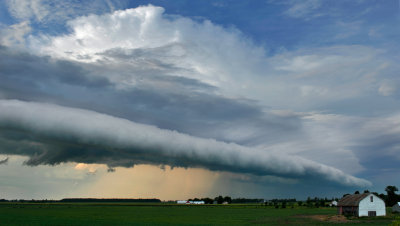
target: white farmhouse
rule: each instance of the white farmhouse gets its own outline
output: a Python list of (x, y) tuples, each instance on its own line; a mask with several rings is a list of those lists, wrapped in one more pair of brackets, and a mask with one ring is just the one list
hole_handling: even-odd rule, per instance
[(392, 212), (393, 212), (396, 213), (394, 212), (400, 213), (400, 202), (396, 203), (392, 208)]
[(386, 216), (386, 207), (384, 201), (377, 196), (371, 193), (363, 193), (365, 194), (360, 194), (348, 195), (342, 198), (338, 203), (338, 214), (349, 214), (360, 217), (365, 216)]

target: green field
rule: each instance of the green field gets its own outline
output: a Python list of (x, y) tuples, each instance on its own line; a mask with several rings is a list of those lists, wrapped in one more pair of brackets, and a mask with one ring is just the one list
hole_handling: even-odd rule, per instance
[[(337, 224), (338, 222), (332, 220), (336, 212), (336, 208), (314, 208), (300, 207), (280, 209), (258, 205), (199, 205), (133, 204), (125, 203), (121, 204), (85, 203), (55, 203), (51, 204), (17, 203), (0, 203), (0, 224), (3, 225), (214, 225), (218, 224), (235, 225), (257, 224), (264, 225), (318, 225)], [(387, 217), (347, 219), (343, 217), (346, 222), (341, 222), (341, 224), (352, 225), (386, 225), (391, 224), (396, 216), (389, 214)]]

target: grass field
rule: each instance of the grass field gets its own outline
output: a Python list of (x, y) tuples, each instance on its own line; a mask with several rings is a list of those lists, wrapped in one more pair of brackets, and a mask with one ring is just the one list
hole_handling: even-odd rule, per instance
[(346, 221), (338, 221), (334, 216), (336, 212), (336, 208), (311, 208), (301, 207), (281, 209), (276, 209), (272, 207), (266, 207), (259, 205), (177, 205), (157, 204), (153, 205), (149, 204), (132, 204), (72, 203), (35, 204), (31, 203), (0, 203), (0, 224), (3, 225), (214, 225), (218, 224), (235, 225), (257, 224), (264, 225), (329, 225), (339, 223), (349, 225), (387, 225), (391, 224), (396, 216), (389, 213), (387, 217), (346, 219), (345, 217), (338, 219)]

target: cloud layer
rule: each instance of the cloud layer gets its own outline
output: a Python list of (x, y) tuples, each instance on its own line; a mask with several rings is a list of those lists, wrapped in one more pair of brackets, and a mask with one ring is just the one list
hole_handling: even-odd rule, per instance
[[(270, 1), (268, 6), (280, 8), (279, 24), (296, 26), (307, 22), (312, 31), (298, 28), (288, 39), (306, 38), (309, 45), (302, 45), (305, 40), (299, 39), (296, 47), (269, 46), (268, 42), (263, 46), (254, 43), (255, 36), (250, 38), (230, 24), (219, 25), (203, 18), (172, 15), (170, 9), (150, 5), (129, 9), (114, 11), (117, 1), (98, 1), (89, 15), (86, 4), (78, 11), (79, 1), (67, 1), (59, 6), (52, 5), (51, 1), (27, 1), (18, 8), (19, 0), (8, 1), (10, 14), (18, 20), (11, 26), (0, 24), (0, 96), (2, 106), (0, 137), (1, 153), (29, 156), (28, 165), (53, 164), (68, 162), (105, 163), (112, 169), (118, 166), (129, 167), (136, 164), (168, 165), (183, 167), (197, 167), (218, 171), (227, 171), (231, 179), (252, 185), (267, 184), (272, 181), (298, 183), (299, 193), (305, 194), (309, 185), (330, 186), (334, 194), (338, 185), (366, 186), (370, 182), (347, 175), (351, 174), (373, 181), (385, 172), (398, 172), (399, 132), (396, 128), (400, 109), (398, 105), (399, 67), (393, 53), (387, 46), (374, 46), (356, 42), (343, 42), (364, 29), (362, 21), (351, 21), (344, 17), (332, 24), (339, 12), (318, 1), (288, 1), (283, 3)], [(276, 37), (279, 29), (289, 30), (291, 26), (276, 27), (269, 19), (261, 20), (257, 19), (256, 28), (265, 27), (264, 36)], [(37, 28), (60, 22), (69, 28), (60, 32)], [(314, 18), (331, 23), (320, 29)], [(276, 39), (274, 43), (283, 43), (287, 36)], [(250, 9), (251, 14), (260, 16), (261, 11)], [(314, 36), (322, 28), (325, 36)], [(275, 190), (282, 191), (283, 186), (276, 186)], [(227, 6), (220, 5), (220, 10), (227, 10)], [(263, 11), (262, 15), (273, 15)]]
[(272, 154), (267, 152), (230, 143), (219, 142), (214, 140), (197, 138), (176, 132), (165, 130), (94, 112), (78, 109), (69, 108), (46, 104), (25, 102), (10, 100), (1, 100), (0, 105), (0, 124), (1, 128), (13, 131), (20, 135), (14, 140), (30, 140), (32, 146), (36, 146), (38, 151), (21, 153), (32, 157), (26, 164), (55, 164), (68, 161), (95, 163), (104, 163), (110, 166), (124, 166), (128, 167), (138, 164), (164, 164), (182, 167), (202, 167), (214, 170), (222, 170), (240, 173), (249, 173), (257, 175), (276, 175), (294, 177), (314, 177), (345, 185), (360, 186), (371, 186), (370, 182), (348, 175), (337, 169), (295, 156)]

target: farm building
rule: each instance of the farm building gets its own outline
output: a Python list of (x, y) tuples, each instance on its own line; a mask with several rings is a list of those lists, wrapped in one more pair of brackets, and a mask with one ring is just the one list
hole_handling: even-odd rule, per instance
[(363, 193), (365, 194), (360, 194), (348, 195), (344, 197), (339, 201), (337, 206), (338, 208), (338, 214), (348, 214), (360, 217), (365, 216), (386, 216), (386, 209), (384, 201), (375, 195), (371, 193)]
[(328, 205), (332, 207), (333, 206), (337, 206), (338, 204), (338, 202), (334, 200)]
[(203, 201), (191, 201), (183, 200), (179, 200), (178, 199), (177, 204), (205, 204), (205, 202)]
[(395, 212), (400, 213), (400, 202), (396, 203), (392, 208), (392, 212)]

